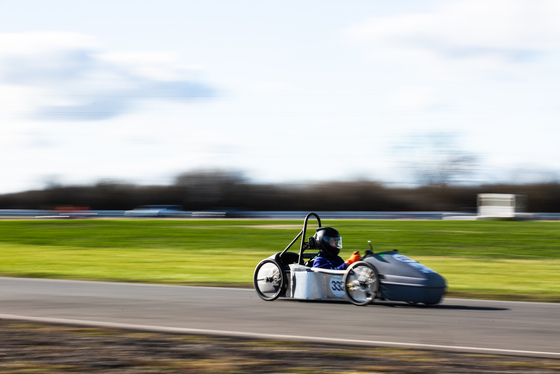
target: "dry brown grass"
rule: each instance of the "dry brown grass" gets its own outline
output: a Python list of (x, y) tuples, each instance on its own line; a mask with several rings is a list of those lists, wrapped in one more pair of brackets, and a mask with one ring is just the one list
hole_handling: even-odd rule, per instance
[(560, 373), (560, 359), (552, 359), (407, 349), (403, 348), (338, 346), (330, 344), (312, 344), (299, 342), (269, 341), (203, 336), (137, 332), (108, 329), (31, 323), (0, 320), (0, 333), (2, 337), (0, 348), (0, 374), (37, 373), (47, 374), (62, 373), (98, 373), (109, 374), (176, 373), (219, 374), (256, 373), (298, 373), (302, 374), (331, 373), (536, 373), (542, 374)]

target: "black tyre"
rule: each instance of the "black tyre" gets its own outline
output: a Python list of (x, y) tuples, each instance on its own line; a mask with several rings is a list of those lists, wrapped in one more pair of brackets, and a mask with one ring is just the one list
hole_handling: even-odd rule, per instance
[(351, 302), (356, 305), (366, 305), (372, 302), (377, 297), (379, 290), (379, 276), (375, 268), (367, 262), (360, 261), (350, 265), (343, 277), (343, 281), (346, 295)]
[(258, 294), (263, 300), (270, 301), (277, 299), (284, 290), (285, 286), (285, 277), (279, 264), (275, 260), (267, 259), (260, 262), (257, 266), (254, 273), (254, 287)]

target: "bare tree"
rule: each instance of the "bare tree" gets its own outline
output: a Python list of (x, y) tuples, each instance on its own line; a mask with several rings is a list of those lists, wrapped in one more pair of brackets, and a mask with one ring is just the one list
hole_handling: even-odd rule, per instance
[(475, 171), (477, 167), (478, 157), (474, 154), (461, 148), (458, 141), (458, 134), (447, 132), (435, 132), (426, 134), (414, 135), (407, 139), (403, 144), (398, 147), (399, 155), (399, 159), (405, 164), (405, 168), (417, 184), (422, 185), (445, 185), (456, 183), (466, 182)]
[(214, 170), (203, 170), (199, 171), (193, 171), (181, 174), (175, 180), (175, 187), (182, 191), (184, 203), (188, 204), (203, 205), (218, 205), (223, 204), (230, 199), (234, 201), (239, 189), (239, 185), (244, 185), (246, 181), (241, 172), (234, 171)]

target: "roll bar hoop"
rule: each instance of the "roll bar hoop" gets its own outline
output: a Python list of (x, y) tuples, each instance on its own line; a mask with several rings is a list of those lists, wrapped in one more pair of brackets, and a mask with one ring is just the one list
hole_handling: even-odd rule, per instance
[(312, 212), (307, 215), (304, 220), (303, 228), (299, 233), (285, 249), (279, 254), (281, 258), (287, 250), (301, 237), (301, 242), (299, 252), (298, 264), (303, 265), (304, 261), (303, 253), (307, 247), (306, 236), (307, 224), (310, 217), (316, 218), (318, 225), (318, 227), (322, 227), (320, 218), (317, 214)]

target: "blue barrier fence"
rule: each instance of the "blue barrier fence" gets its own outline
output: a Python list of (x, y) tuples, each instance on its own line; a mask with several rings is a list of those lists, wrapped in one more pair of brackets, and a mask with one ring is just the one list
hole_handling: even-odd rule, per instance
[[(168, 218), (241, 218), (268, 219), (303, 219), (310, 212), (296, 211), (244, 211), (240, 210), (228, 211), (196, 211), (150, 212), (115, 210), (77, 210), (73, 211), (6, 209), (0, 211), (0, 218), (56, 219), (71, 218), (151, 218), (155, 217)], [(478, 216), (474, 213), (450, 212), (418, 212), (414, 211), (400, 212), (368, 211), (315, 211), (324, 219), (371, 219), (386, 220), (399, 219), (422, 220), (476, 220)], [(560, 220), (560, 213), (527, 213), (524, 218), (532, 220)]]

